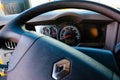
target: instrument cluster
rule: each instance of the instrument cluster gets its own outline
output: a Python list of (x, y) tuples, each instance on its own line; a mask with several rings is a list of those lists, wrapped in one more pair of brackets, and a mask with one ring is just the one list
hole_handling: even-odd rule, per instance
[(106, 31), (106, 25), (104, 24), (100, 25), (102, 24), (92, 24), (94, 23), (90, 24), (82, 23), (75, 25), (76, 24), (65, 23), (61, 23), (63, 24), (53, 25), (43, 25), (35, 26), (35, 29), (37, 33), (43, 34), (47, 36), (51, 37), (60, 41), (71, 46), (91, 46), (89, 47), (96, 46), (94, 47), (99, 46), (104, 46), (105, 37)]

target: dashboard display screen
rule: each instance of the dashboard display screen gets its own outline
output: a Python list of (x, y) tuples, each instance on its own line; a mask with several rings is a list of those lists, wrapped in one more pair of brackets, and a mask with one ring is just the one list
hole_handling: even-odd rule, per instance
[(81, 26), (80, 24), (80, 28), (82, 37), (82, 41), (80, 41), (84, 43), (85, 42), (100, 43), (103, 43), (105, 41), (106, 27), (105, 25), (101, 25), (89, 24), (90, 25), (86, 24), (82, 24)]

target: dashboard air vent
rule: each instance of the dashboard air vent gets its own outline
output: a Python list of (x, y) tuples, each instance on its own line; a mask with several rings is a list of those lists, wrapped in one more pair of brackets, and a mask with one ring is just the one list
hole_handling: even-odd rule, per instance
[(6, 41), (5, 44), (6, 48), (11, 49), (11, 50), (15, 49), (15, 48), (17, 45), (17, 43), (10, 41)]

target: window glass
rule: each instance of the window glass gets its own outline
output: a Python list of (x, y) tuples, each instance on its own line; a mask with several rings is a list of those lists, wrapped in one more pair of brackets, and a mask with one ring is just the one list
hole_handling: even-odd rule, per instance
[[(59, 0), (0, 0), (0, 16), (4, 15), (17, 14), (31, 7), (33, 7), (47, 2), (54, 1), (61, 1)], [(93, 1), (98, 2), (109, 5), (110, 6), (119, 10), (120, 10), (120, 0), (90, 0), (88, 1)]]

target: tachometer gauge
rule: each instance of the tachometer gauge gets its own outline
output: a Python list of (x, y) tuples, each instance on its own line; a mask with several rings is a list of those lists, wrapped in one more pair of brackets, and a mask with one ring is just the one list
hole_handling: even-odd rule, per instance
[(71, 46), (74, 46), (78, 44), (80, 40), (80, 33), (78, 29), (73, 25), (67, 25), (61, 29), (59, 37), (60, 41), (61, 41)]

